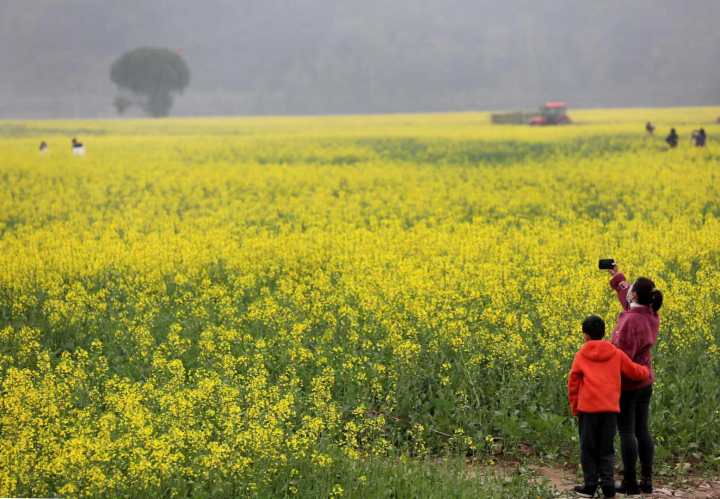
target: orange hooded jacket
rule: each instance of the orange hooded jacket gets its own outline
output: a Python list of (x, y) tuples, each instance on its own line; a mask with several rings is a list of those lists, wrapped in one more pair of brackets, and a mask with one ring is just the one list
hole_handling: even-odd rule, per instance
[(600, 340), (588, 340), (582, 347), (575, 356), (568, 379), (568, 397), (574, 416), (578, 413), (620, 412), (619, 402), (621, 391), (621, 375), (633, 380), (643, 380), (649, 378), (649, 371), (647, 367), (632, 362), (626, 354), (608, 341)]

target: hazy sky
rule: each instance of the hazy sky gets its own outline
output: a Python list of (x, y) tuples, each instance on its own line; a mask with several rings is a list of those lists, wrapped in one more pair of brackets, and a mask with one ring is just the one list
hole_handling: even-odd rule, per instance
[(126, 51), (141, 46), (159, 46), (181, 51), (192, 71), (191, 85), (177, 100), (172, 114), (303, 114), (462, 110), (533, 107), (548, 99), (565, 99), (573, 106), (656, 106), (720, 104), (720, 1), (620, 0), (581, 2), (574, 0), (206, 0), (0, 0), (0, 117), (89, 117), (114, 115), (112, 101), (116, 91), (108, 76), (111, 62)]

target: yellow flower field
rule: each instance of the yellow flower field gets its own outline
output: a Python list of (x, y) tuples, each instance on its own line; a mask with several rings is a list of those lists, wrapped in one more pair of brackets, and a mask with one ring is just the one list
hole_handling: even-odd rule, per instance
[[(369, 462), (415, 462), (431, 456), (466, 455), (487, 461), (506, 458), (576, 460), (576, 430), (566, 402), (565, 381), (573, 355), (581, 343), (580, 321), (591, 312), (602, 315), (611, 329), (620, 310), (596, 259), (613, 256), (630, 277), (649, 276), (665, 294), (659, 342), (655, 352), (657, 376), (652, 417), (659, 469), (687, 461), (702, 469), (720, 468), (720, 184), (720, 108), (585, 110), (570, 113), (577, 124), (561, 127), (492, 126), (484, 113), (287, 118), (247, 118), (98, 121), (0, 122), (0, 495), (123, 496), (368, 495), (375, 476), (359, 471)], [(692, 148), (688, 134), (703, 125), (709, 135), (708, 148)], [(679, 130), (681, 146), (669, 151), (662, 139), (672, 125)], [(74, 135), (87, 145), (86, 157), (72, 157), (68, 144)], [(654, 138), (643, 132), (647, 119), (659, 126)], [(36, 150), (41, 139), (51, 146), (44, 156)], [(512, 483), (529, 494), (533, 484)]]

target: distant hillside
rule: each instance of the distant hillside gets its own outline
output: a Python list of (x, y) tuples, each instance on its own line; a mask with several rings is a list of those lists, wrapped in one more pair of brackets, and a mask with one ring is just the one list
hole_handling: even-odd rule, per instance
[(0, 5), (0, 117), (47, 116), (111, 116), (114, 90), (107, 76), (110, 63), (124, 51), (147, 44), (181, 49), (193, 72), (191, 87), (175, 106), (175, 114), (308, 114), (481, 109), (533, 106), (548, 98), (562, 98), (577, 106), (631, 106), (716, 104), (720, 102), (720, 2), (709, 0), (686, 2), (651, 0), (589, 2), (518, 0), (392, 0), (285, 0), (208, 0), (203, 2), (176, 0), (101, 2), (94, 0), (4, 0)]

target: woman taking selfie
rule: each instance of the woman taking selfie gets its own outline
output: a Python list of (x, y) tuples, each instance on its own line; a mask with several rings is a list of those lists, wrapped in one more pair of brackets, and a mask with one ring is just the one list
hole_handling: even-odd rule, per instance
[[(663, 295), (649, 278), (641, 277), (629, 284), (616, 265), (609, 271), (612, 276), (610, 286), (616, 292), (623, 309), (618, 318), (617, 323), (612, 335), (612, 343), (623, 351), (636, 363), (647, 366), (650, 371), (650, 379), (639, 382), (623, 378), (618, 426), (621, 442), (621, 450), (624, 469), (624, 479), (616, 491), (629, 495), (652, 492), (652, 472), (654, 445), (648, 426), (649, 408), (654, 378), (651, 349), (656, 344), (659, 325), (658, 310), (662, 307)], [(639, 456), (641, 467), (640, 482), (638, 483), (636, 472), (636, 463)]]

